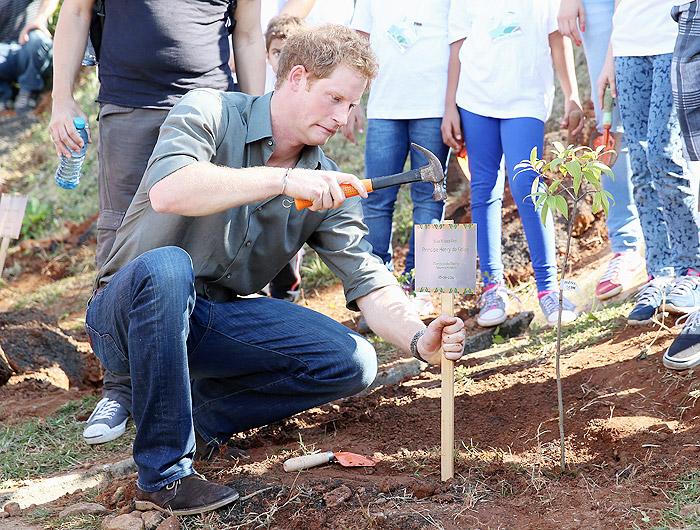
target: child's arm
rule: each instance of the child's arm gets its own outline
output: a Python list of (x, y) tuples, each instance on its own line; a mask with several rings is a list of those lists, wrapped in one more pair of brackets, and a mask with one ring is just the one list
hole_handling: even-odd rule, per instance
[(233, 50), (239, 86), (243, 92), (253, 95), (260, 95), (264, 94), (265, 76), (265, 45), (260, 24), (260, 0), (239, 0), (235, 12), (237, 22), (232, 36)]
[(463, 142), (461, 131), (461, 121), (458, 108), (456, 102), (456, 94), (461, 68), (461, 64), (459, 58), (459, 54), (464, 38), (450, 44), (450, 53), (448, 69), (448, 76), (444, 116), (443, 116), (441, 128), (443, 140), (445, 144), (455, 150), (459, 150)]
[(583, 112), (580, 102), (576, 77), (574, 64), (573, 51), (570, 39), (564, 38), (558, 30), (549, 35), (549, 41), (553, 65), (558, 77), (565, 99), (565, 113), (562, 122), (562, 128), (568, 128), (570, 123), (573, 127), (569, 132), (570, 137), (576, 136), (583, 129)]
[[(608, 45), (608, 49), (604, 65), (597, 81), (597, 91), (599, 107), (600, 109), (604, 109), (604, 96), (607, 85), (610, 85), (612, 98), (617, 98), (616, 82), (613, 51), (612, 48), (612, 37)], [(615, 0), (615, 11), (620, 1), (621, 0)]]
[(568, 37), (579, 47), (582, 41), (579, 31), (579, 25), (581, 31), (585, 33), (585, 10), (581, 0), (562, 0), (560, 6), (557, 18), (560, 32), (563, 36)]

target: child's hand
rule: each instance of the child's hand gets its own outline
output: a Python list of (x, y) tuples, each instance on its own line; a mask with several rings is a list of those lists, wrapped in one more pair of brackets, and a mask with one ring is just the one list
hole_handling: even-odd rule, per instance
[(580, 25), (581, 31), (585, 32), (585, 11), (583, 6), (581, 0), (562, 0), (557, 18), (560, 32), (563, 36), (568, 37), (579, 47), (581, 44), (581, 37), (578, 28)]
[(585, 123), (583, 111), (579, 102), (575, 100), (569, 99), (565, 101), (564, 117), (561, 123), (562, 128), (568, 129), (568, 143), (573, 143), (573, 139), (582, 131)]
[(355, 128), (357, 127), (357, 132), (361, 134), (364, 133), (364, 113), (361, 106), (358, 105), (353, 108), (349, 115), (347, 123), (341, 128), (343, 135), (352, 143), (356, 146), (359, 145), (356, 138)]
[(461, 121), (458, 109), (456, 105), (452, 106), (447, 106), (442, 121), (441, 128), (443, 141), (446, 145), (454, 150), (458, 151), (463, 143), (461, 132)]
[(606, 87), (609, 85), (611, 90), (611, 94), (613, 98), (617, 98), (614, 58), (610, 48), (600, 75), (597, 81), (597, 98), (600, 110), (604, 108), (604, 96)]

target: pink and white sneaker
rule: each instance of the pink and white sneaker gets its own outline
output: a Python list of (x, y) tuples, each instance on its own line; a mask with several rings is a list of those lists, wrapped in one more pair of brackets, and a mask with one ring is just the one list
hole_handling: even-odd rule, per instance
[(628, 251), (615, 254), (609, 263), (606, 272), (601, 278), (596, 288), (596, 295), (599, 300), (605, 300), (615, 296), (630, 286), (635, 276), (645, 269), (645, 259), (636, 251)]

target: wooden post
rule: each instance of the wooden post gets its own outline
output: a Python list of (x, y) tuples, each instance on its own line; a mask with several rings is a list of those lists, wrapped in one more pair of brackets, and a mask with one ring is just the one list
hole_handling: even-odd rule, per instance
[(1, 279), (7, 252), (9, 247), (10, 237), (8, 236), (4, 236), (0, 244), (0, 279)]
[[(441, 480), (445, 481), (454, 477), (454, 361), (448, 360), (443, 357), (441, 361)], [(450, 316), (454, 316), (454, 295), (451, 293), (443, 293), (441, 296), (441, 312)], [(443, 224), (452, 224), (453, 220), (444, 220)]]

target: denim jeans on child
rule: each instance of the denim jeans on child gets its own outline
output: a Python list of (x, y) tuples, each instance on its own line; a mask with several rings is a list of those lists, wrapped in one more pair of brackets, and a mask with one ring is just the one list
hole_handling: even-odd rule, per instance
[(12, 83), (16, 81), (21, 89), (30, 92), (43, 90), (45, 84), (44, 79), (49, 72), (52, 62), (52, 40), (40, 30), (29, 31), (29, 41), (23, 45), (16, 42), (8, 43), (0, 43), (0, 102), (12, 99)]
[(630, 152), (634, 195), (645, 240), (647, 271), (652, 276), (679, 276), (689, 268), (697, 269), (700, 262), (700, 244), (697, 201), (698, 180), (687, 169), (682, 154), (679, 123), (673, 101), (670, 77), (672, 54), (615, 57), (615, 70), (620, 111)]
[(360, 392), (373, 381), (377, 370), (376, 352), (366, 339), (324, 315), (285, 301), (261, 297), (216, 303), (197, 297), (194, 288), (194, 276), (191, 259), (185, 251), (176, 247), (165, 247), (146, 252), (116, 273), (108, 285), (95, 296), (88, 309), (86, 323), (94, 351), (106, 369), (115, 374), (131, 374), (133, 393), (133, 415), (137, 431), (132, 452), (139, 470), (138, 487), (146, 491), (155, 491), (167, 484), (193, 473), (192, 460), (195, 449), (194, 426), (205, 440), (225, 443), (232, 434), (281, 419), (312, 407)]
[[(425, 118), (423, 119), (368, 119), (365, 153), (365, 178), (371, 178), (403, 172), (411, 141), (431, 151), (446, 168), (449, 149), (442, 141), (441, 126), (441, 118)], [(369, 230), (368, 240), (372, 245), (374, 253), (392, 270), (392, 226), (394, 207), (399, 188), (396, 186), (371, 192), (366, 200), (362, 200), (364, 220)], [(411, 183), (411, 196), (413, 204), (413, 224), (427, 224), (438, 223), (443, 221), (445, 202), (433, 200), (434, 185), (427, 182)], [(409, 242), (409, 250), (406, 257), (405, 271), (410, 271), (415, 267), (414, 248), (414, 236), (412, 230)], [(429, 163), (419, 151), (410, 148), (411, 168), (421, 167)]]
[[(631, 170), (629, 158), (629, 150), (623, 133), (622, 144), (615, 147), (619, 154), (613, 168), (614, 180), (605, 174), (603, 178), (603, 188), (613, 196), (606, 222), (612, 253), (616, 254), (630, 250), (642, 250), (643, 236), (636, 207), (633, 196), (631, 180)], [(612, 18), (614, 11), (615, 0), (583, 0), (586, 18), (585, 32), (581, 32), (591, 84), (591, 100), (597, 103), (597, 80), (601, 72), (606, 56), (612, 28)], [(613, 109), (613, 121), (611, 132), (623, 132), (618, 106)], [(598, 131), (603, 132), (602, 122), (603, 112), (596, 103), (595, 110)]]
[(505, 155), (506, 170), (509, 178), (509, 185), (523, 224), (534, 271), (538, 291), (557, 289), (557, 271), (553, 220), (550, 214), (545, 227), (541, 222), (540, 209), (536, 210), (530, 196), (532, 184), (536, 175), (535, 171), (523, 171), (516, 175), (515, 166), (525, 159), (529, 159), (532, 148), (537, 147), (538, 156), (542, 155), (544, 132), (544, 121), (527, 117), (522, 118), (500, 119), (478, 115), (459, 108), (471, 175), (472, 221), (477, 224), (477, 251), (484, 284), (504, 283), (503, 264), (501, 255), (502, 203), (505, 185), (505, 175), (499, 171), (502, 156)]

